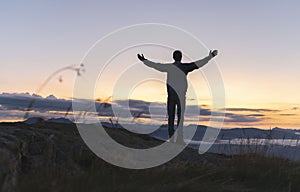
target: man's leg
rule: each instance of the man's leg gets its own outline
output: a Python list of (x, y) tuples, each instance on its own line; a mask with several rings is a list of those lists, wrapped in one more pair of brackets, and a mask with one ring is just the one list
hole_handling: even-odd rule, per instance
[(175, 110), (176, 100), (172, 99), (173, 98), (168, 97), (167, 105), (168, 117), (168, 126), (169, 138), (171, 138), (174, 134), (174, 124), (175, 114)]
[(185, 109), (185, 98), (182, 97), (182, 98), (180, 101), (178, 97), (177, 104), (177, 118), (178, 136), (177, 140), (180, 142), (183, 142), (184, 141), (183, 132), (184, 115)]

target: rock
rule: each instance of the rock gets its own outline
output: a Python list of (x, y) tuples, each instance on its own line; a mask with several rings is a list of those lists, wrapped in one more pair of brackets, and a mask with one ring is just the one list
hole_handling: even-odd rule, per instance
[(0, 178), (2, 179), (2, 183), (0, 186), (2, 186), (1, 192), (10, 192), (15, 191), (17, 181), (18, 169), (18, 161), (16, 155), (9, 151), (2, 148), (0, 150)]
[(52, 119), (47, 120), (47, 122), (54, 123), (60, 123), (70, 124), (74, 123), (70, 120), (65, 118), (50, 118)]
[(24, 123), (28, 125), (30, 125), (44, 123), (44, 119), (40, 117), (30, 117), (32, 118), (28, 118)]

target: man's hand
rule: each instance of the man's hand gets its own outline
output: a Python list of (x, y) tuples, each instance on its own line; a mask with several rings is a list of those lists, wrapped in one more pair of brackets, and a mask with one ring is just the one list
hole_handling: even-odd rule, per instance
[(218, 55), (218, 50), (212, 50), (214, 51), (210, 50), (209, 55), (212, 55), (210, 56), (214, 57)]
[(137, 54), (138, 59), (141, 61), (142, 61), (146, 60), (143, 54), (139, 55), (141, 54)]

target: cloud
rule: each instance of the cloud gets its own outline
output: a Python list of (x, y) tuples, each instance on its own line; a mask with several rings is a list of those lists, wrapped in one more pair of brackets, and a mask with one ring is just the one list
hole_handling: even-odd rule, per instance
[(4, 120), (11, 119), (19, 119), (23, 117), (24, 116), (24, 112), (23, 111), (13, 110), (0, 110), (0, 119), (6, 119)]
[(298, 114), (278, 114), (281, 116), (296, 116)]
[(19, 94), (1, 94), (0, 97), (0, 104), (8, 110), (17, 110), (24, 111), (28, 108), (30, 108), (35, 111), (41, 112), (54, 111), (65, 111), (71, 106), (72, 102), (72, 101), (68, 100), (52, 98), (45, 98), (39, 97), (35, 95)]
[(193, 98), (186, 98), (187, 101), (195, 101), (197, 99)]
[(211, 114), (211, 110), (207, 109), (201, 109), (200, 114), (202, 116), (210, 116)]
[[(15, 116), (16, 118), (22, 116), (32, 102), (30, 116), (47, 116), (52, 117), (53, 115), (64, 114), (68, 111), (72, 111), (72, 100), (59, 99), (52, 95), (45, 98), (38, 95), (31, 95), (27, 93), (19, 94), (15, 93), (15, 94), (2, 93), (0, 96), (0, 111), (2, 112), (0, 118), (5, 116), (11, 118)], [(122, 117), (122, 113), (128, 115), (139, 118), (148, 118), (152, 117), (165, 119), (167, 116), (167, 107), (165, 103), (151, 102), (153, 103), (140, 100), (116, 100), (111, 103), (107, 103), (95, 102), (96, 112), (97, 110), (96, 116), (107, 117)], [(212, 114), (220, 117), (224, 115), (226, 116), (225, 121), (228, 122), (242, 123), (249, 122), (258, 122), (263, 120), (265, 115), (253, 112), (273, 112), (279, 110), (263, 109), (233, 108), (229, 108), (225, 114), (217, 111), (213, 111), (205, 105), (197, 106), (199, 105), (187, 105), (185, 115), (187, 120), (188, 118), (196, 120), (200, 119), (209, 119)], [(75, 102), (82, 105), (83, 111), (94, 106), (85, 106), (84, 100), (76, 99)], [(252, 112), (249, 114), (237, 114), (241, 111)], [(112, 107), (118, 112), (114, 113)], [(130, 109), (130, 113), (128, 113), (128, 105)]]
[(258, 122), (263, 120), (263, 118), (258, 118), (254, 116), (241, 115), (235, 114), (231, 114), (226, 116), (228, 117), (225, 119), (225, 122), (230, 122), (241, 123), (250, 122), (248, 123), (254, 122)]
[(127, 109), (127, 107), (128, 109), (129, 107), (132, 112), (140, 112), (149, 113), (149, 105), (152, 103), (148, 102), (139, 100), (117, 100), (112, 104), (116, 104), (119, 107)]
[(226, 111), (230, 111), (241, 112), (259, 112), (257, 113), (264, 112), (280, 112), (280, 110), (269, 109), (259, 108), (226, 108)]
[(249, 114), (245, 116), (254, 117), (262, 117), (266, 115), (263, 114)]

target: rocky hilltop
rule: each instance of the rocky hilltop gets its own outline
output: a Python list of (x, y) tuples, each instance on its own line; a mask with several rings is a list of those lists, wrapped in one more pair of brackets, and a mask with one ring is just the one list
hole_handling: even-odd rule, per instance
[[(40, 118), (31, 118), (24, 122), (12, 123), (0, 123), (0, 187), (3, 192), (10, 191), (25, 191), (26, 186), (30, 186), (28, 191), (32, 190), (31, 187), (34, 186), (42, 190), (43, 187), (50, 186), (56, 191), (56, 187), (59, 188), (59, 180), (55, 174), (63, 173), (64, 178), (76, 178), (86, 173), (87, 169), (95, 164), (101, 164), (102, 168), (119, 169), (103, 161), (91, 152), (82, 140), (78, 132), (75, 124), (61, 119), (46, 121)], [(115, 139), (119, 142), (130, 147), (143, 148), (147, 148), (161, 144), (163, 142), (146, 135), (140, 135), (132, 133), (122, 129), (114, 129), (110, 128), (105, 130)], [(174, 162), (203, 161), (217, 162), (220, 157), (210, 154), (200, 156), (195, 150), (189, 149), (185, 149), (178, 157), (173, 160)], [(43, 177), (50, 177), (45, 179), (46, 184), (42, 184), (39, 178), (43, 172)], [(30, 182), (26, 179), (31, 177)]]

